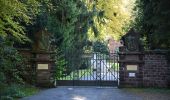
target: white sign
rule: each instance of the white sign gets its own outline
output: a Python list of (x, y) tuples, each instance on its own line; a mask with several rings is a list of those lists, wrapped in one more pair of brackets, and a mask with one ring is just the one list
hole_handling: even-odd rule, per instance
[(134, 73), (129, 73), (129, 77), (135, 77), (137, 75)]
[(128, 72), (129, 71), (137, 71), (138, 68), (137, 67), (139, 66), (135, 65), (127, 65), (126, 67)]
[(48, 64), (38, 64), (37, 70), (38, 69), (48, 69)]

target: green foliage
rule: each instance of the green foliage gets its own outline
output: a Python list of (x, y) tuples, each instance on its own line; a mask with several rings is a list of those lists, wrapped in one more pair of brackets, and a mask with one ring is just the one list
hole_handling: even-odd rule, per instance
[(108, 48), (106, 44), (107, 43), (103, 43), (99, 41), (95, 41), (97, 42), (94, 42), (93, 46), (94, 52), (107, 53), (105, 54), (109, 53)]
[(4, 96), (2, 98), (6, 100), (9, 99), (11, 99), (13, 97), (23, 97), (24, 95), (23, 93), (19, 91), (17, 86), (15, 85), (11, 85), (15, 83), (22, 84), (24, 83), (24, 78), (25, 72), (28, 72), (24, 69), (26, 68), (24, 61), (24, 58), (19, 54), (15, 48), (13, 48), (13, 42), (7, 39), (4, 39), (0, 38), (0, 68), (1, 66), (0, 73), (0, 96)]
[(111, 66), (111, 68), (115, 71), (119, 71), (119, 63), (113, 63)]
[(20, 71), (21, 70), (23, 69), (21, 68), (25, 66), (21, 66), (19, 65), (23, 65), (22, 62), (22, 58), (18, 53), (12, 46), (12, 42), (8, 40), (1, 40), (0, 45), (0, 56), (1, 54), (0, 61), (1, 68), (0, 71), (2, 76), (5, 77), (5, 82), (22, 82), (22, 79), (18, 76), (21, 74)]
[(96, 0), (98, 1), (93, 1), (95, 6), (96, 12), (97, 10), (97, 14), (94, 18), (94, 22), (96, 27), (95, 29), (93, 27), (92, 30), (95, 30), (99, 31), (99, 34), (97, 39), (103, 41), (107, 39), (105, 38), (111, 37), (115, 39), (116, 40), (120, 39), (120, 37), (126, 33), (128, 27), (126, 27), (130, 24), (131, 16), (132, 13), (131, 12), (133, 5), (131, 4), (133, 4), (132, 0)]
[(138, 13), (136, 14), (138, 15), (136, 19), (136, 28), (140, 30), (143, 35), (143, 37), (146, 37), (147, 44), (150, 48), (151, 49), (165, 49), (170, 48), (170, 29), (169, 31), (170, 23), (168, 22), (170, 19), (170, 6), (169, 8), (170, 1), (168, 0), (156, 0), (158, 1), (152, 0), (137, 0), (137, 4), (136, 9)]
[(55, 65), (56, 63), (55, 70), (55, 74), (54, 75), (55, 79), (59, 79), (61, 77), (65, 74), (66, 74), (67, 71), (68, 73), (69, 68), (66, 68), (67, 63), (62, 51), (58, 48), (56, 50), (55, 61), (56, 59)]
[[(34, 0), (26, 0), (22, 2), (19, 0), (0, 0), (0, 37), (7, 37), (8, 35), (12, 36), (15, 40), (20, 41), (24, 41), (29, 39), (25, 36), (24, 27), (22, 24), (24, 23), (26, 24), (31, 23), (31, 19), (32, 17), (36, 12), (35, 7), (38, 5), (36, 1)], [(29, 6), (31, 5), (32, 7)]]
[[(48, 32), (52, 33), (50, 43), (51, 41), (52, 46), (58, 47), (61, 51), (77, 51), (73, 56), (72, 54), (74, 65), (80, 65), (77, 63), (82, 63), (80, 62), (76, 62), (81, 59), (81, 54), (84, 52), (83, 47), (86, 46), (86, 41), (88, 40), (87, 33), (89, 27), (94, 27), (92, 21), (93, 23), (93, 16), (95, 16), (96, 15), (92, 12), (94, 11), (89, 11), (88, 12), (87, 7), (83, 1), (79, 0), (75, 1), (76, 0), (51, 0), (41, 4), (43, 6), (42, 9), (43, 9), (38, 18), (37, 25), (38, 26), (41, 28), (46, 28)], [(51, 8), (48, 8), (48, 5), (51, 4)], [(58, 55), (63, 56), (63, 55), (59, 53)], [(58, 48), (53, 48), (56, 49)], [(69, 59), (64, 59), (67, 60)]]
[(13, 100), (18, 99), (23, 97), (32, 95), (38, 92), (40, 90), (36, 88), (31, 86), (26, 86), (14, 84), (11, 85), (7, 85), (3, 87), (6, 88), (2, 91), (0, 91), (0, 99), (3, 100)]

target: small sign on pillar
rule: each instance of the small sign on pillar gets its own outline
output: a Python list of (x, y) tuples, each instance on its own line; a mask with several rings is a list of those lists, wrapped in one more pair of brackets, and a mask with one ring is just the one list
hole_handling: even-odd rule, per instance
[(138, 69), (138, 65), (126, 65), (127, 72), (128, 71), (137, 71)]
[(136, 77), (136, 73), (135, 73), (138, 69), (138, 65), (126, 65), (126, 68), (128, 72), (129, 70), (128, 74), (128, 78), (129, 77), (131, 78)]
[(129, 73), (129, 77), (136, 77), (136, 73)]
[(45, 69), (47, 70), (48, 68), (48, 64), (38, 64), (37, 67), (38, 70)]

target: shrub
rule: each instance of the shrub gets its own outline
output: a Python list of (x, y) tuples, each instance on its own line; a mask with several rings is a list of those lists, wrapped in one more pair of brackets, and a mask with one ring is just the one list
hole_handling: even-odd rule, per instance
[(22, 78), (23, 73), (25, 69), (25, 65), (24, 65), (22, 56), (21, 56), (13, 46), (13, 42), (12, 42), (8, 39), (2, 39), (1, 37), (0, 42), (0, 67), (1, 65), (0, 72), (0, 94), (1, 98), (5, 99), (6, 100), (11, 100), (12, 97), (23, 97), (24, 93), (23, 95), (18, 89), (18, 86), (14, 85), (10, 85), (15, 83), (24, 84), (24, 82)]

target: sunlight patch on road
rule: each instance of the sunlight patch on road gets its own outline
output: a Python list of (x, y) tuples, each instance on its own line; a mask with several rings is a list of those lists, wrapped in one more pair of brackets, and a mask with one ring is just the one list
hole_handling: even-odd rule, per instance
[(87, 98), (82, 96), (75, 95), (72, 99), (73, 100), (87, 100)]

